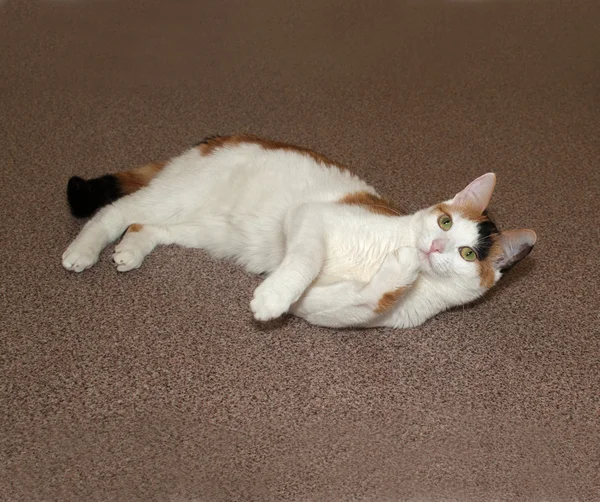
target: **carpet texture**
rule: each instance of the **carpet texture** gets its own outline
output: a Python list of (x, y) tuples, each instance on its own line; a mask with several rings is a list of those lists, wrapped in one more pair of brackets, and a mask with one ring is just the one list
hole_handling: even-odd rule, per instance
[[(398, 501), (402, 500), (523, 501), (600, 500), (599, 296), (600, 12), (599, 2), (447, 2), (376, 0), (245, 1), (75, 1), (9, 0), (0, 4), (0, 115), (1, 119), (0, 248), (0, 499), (8, 501)], [(167, 247), (155, 250), (138, 271), (120, 275), (110, 262), (110, 247), (95, 267), (79, 275), (64, 271), (59, 257), (83, 224), (70, 216), (65, 199), (66, 180), (73, 174), (91, 177), (175, 155), (205, 135), (245, 131), (307, 146), (345, 163), (401, 206), (411, 211), (450, 196), (480, 174), (494, 170), (499, 180), (490, 210), (502, 228), (533, 227), (540, 237), (532, 255), (514, 269), (484, 301), (440, 315), (420, 328), (402, 331), (323, 330), (291, 317), (266, 328), (252, 321), (248, 304), (258, 280), (229, 263), (213, 261), (201, 251)]]

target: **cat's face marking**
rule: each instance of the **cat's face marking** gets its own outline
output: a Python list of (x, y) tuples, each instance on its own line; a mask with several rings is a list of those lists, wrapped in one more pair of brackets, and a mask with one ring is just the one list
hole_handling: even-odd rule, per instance
[(427, 273), (450, 278), (460, 278), (463, 285), (473, 290), (491, 288), (506, 270), (528, 255), (537, 239), (535, 232), (526, 229), (509, 231), (500, 233), (497, 227), (488, 217), (486, 210), (495, 186), (495, 175), (489, 173), (477, 179), (452, 199), (427, 210), (422, 220), (422, 227), (417, 245), (422, 268)]
[(481, 265), (490, 254), (490, 250), (493, 245), (493, 229), (497, 228), (492, 222), (481, 214), (476, 217), (478, 221), (474, 221), (470, 212), (449, 203), (444, 203), (431, 207), (424, 216), (419, 239), (417, 244), (421, 264), (424, 271), (435, 275), (447, 277), (459, 277), (478, 288), (484, 279), (489, 280), (489, 273)]

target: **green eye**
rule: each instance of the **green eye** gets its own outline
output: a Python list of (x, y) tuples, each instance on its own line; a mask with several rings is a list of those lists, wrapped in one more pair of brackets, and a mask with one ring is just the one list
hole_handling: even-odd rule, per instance
[(452, 226), (452, 221), (451, 217), (446, 214), (442, 214), (438, 219), (438, 224), (443, 231), (448, 231)]
[(477, 257), (477, 256), (473, 249), (469, 247), (463, 247), (459, 249), (462, 258), (467, 261), (475, 261)]

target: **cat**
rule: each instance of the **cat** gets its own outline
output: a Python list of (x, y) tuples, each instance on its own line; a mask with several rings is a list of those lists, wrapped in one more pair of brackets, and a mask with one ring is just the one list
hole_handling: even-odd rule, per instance
[(92, 266), (105, 246), (123, 236), (113, 253), (113, 261), (120, 272), (136, 269), (158, 244), (173, 244), (204, 249), (216, 257), (233, 259), (251, 273), (269, 275), (256, 289), (249, 307), (258, 321), (269, 321), (288, 312), (316, 325), (331, 327), (381, 327), (404, 328), (417, 326), (446, 309), (471, 302), (491, 288), (506, 271), (529, 254), (537, 239), (535, 232), (527, 229), (500, 232), (486, 213), (497, 180), (493, 173), (484, 174), (448, 200), (405, 216), (366, 183), (343, 166), (311, 150), (244, 134), (209, 137), (168, 162), (156, 162), (128, 171), (89, 180), (74, 176), (68, 181), (67, 196), (73, 215), (80, 217), (94, 215), (61, 257), (64, 268), (78, 273)]

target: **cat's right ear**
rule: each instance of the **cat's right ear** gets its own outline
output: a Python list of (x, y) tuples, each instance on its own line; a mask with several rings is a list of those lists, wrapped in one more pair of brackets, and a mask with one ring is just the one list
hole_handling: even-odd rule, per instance
[(464, 189), (455, 196), (451, 203), (455, 205), (470, 207), (480, 214), (484, 212), (488, 205), (492, 196), (496, 182), (496, 177), (494, 173), (487, 173), (474, 180)]
[(504, 273), (505, 272), (527, 256), (531, 251), (537, 240), (537, 235), (533, 230), (525, 229), (513, 230), (504, 231), (498, 236), (497, 241), (501, 247), (501, 253), (494, 262), (495, 268)]

